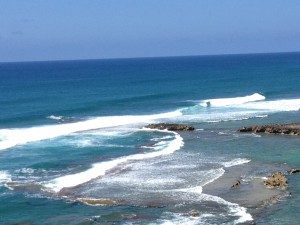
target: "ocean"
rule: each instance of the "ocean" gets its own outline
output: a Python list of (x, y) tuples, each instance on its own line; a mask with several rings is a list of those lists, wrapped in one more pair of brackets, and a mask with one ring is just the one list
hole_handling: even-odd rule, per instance
[[(107, 224), (188, 224), (262, 224), (267, 225), (298, 224), (300, 219), (300, 175), (288, 175), (289, 185), (287, 190), (268, 189), (263, 186), (263, 179), (276, 171), (284, 172), (288, 169), (300, 167), (300, 140), (298, 136), (239, 133), (238, 128), (250, 125), (300, 122), (300, 53), (232, 55), (94, 60), (0, 63), (0, 224), (66, 224), (70, 225)], [(145, 129), (145, 125), (162, 122), (193, 125), (196, 130), (179, 132)], [(236, 189), (231, 187), (237, 179), (241, 181), (241, 187)]]

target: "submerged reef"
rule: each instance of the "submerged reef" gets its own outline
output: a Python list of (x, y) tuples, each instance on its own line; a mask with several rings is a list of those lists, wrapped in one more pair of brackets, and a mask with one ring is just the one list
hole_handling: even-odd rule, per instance
[(237, 130), (240, 132), (251, 132), (260, 133), (277, 134), (296, 135), (300, 135), (300, 123), (294, 123), (290, 124), (281, 124), (265, 125), (255, 126), (243, 127)]
[(145, 128), (156, 129), (162, 130), (177, 131), (191, 131), (195, 129), (193, 126), (180, 124), (174, 124), (162, 123), (159, 123), (155, 124), (150, 124), (146, 126), (145, 127)]

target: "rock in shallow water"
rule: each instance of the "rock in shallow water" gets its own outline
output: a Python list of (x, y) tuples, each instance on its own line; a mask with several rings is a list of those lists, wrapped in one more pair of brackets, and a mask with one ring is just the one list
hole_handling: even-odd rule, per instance
[(237, 130), (240, 132), (249, 132), (262, 133), (279, 134), (298, 135), (300, 135), (300, 123), (295, 123), (291, 124), (279, 124), (267, 125), (255, 126), (243, 127)]
[(173, 124), (163, 123), (160, 123), (156, 124), (150, 124), (146, 126), (145, 127), (145, 128), (156, 129), (162, 130), (177, 131), (191, 131), (195, 129), (193, 126), (180, 124)]
[(230, 187), (233, 188), (239, 188), (241, 184), (240, 180), (238, 180)]
[(121, 201), (119, 202), (108, 199), (98, 199), (82, 198), (78, 198), (77, 200), (80, 202), (91, 205), (126, 205), (127, 203), (123, 201)]
[(190, 213), (190, 216), (195, 217), (199, 217), (200, 216), (200, 212), (195, 210), (191, 210), (193, 211), (190, 211), (189, 215)]
[(300, 169), (291, 169), (287, 171), (289, 173), (287, 174), (292, 174), (299, 173), (300, 171)]
[(269, 187), (276, 187), (285, 188), (289, 185), (288, 184), (286, 177), (280, 172), (276, 172), (271, 175), (273, 176), (266, 178), (268, 179), (264, 181), (264, 184)]

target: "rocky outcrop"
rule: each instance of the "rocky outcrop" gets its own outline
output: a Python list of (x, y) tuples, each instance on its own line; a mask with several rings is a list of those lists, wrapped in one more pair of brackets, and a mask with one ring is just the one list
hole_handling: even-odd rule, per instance
[(177, 131), (191, 131), (195, 129), (193, 126), (180, 124), (173, 124), (163, 123), (160, 123), (156, 124), (150, 124), (146, 126), (145, 127), (145, 128), (156, 129), (162, 130)]
[(200, 216), (200, 212), (195, 210), (193, 210), (189, 212), (189, 215), (193, 217), (199, 217)]
[(238, 180), (230, 187), (233, 188), (239, 188), (241, 184), (240, 180)]
[(294, 123), (292, 124), (278, 124), (268, 125), (254, 126), (244, 127), (237, 130), (240, 132), (251, 132), (260, 133), (279, 134), (296, 135), (300, 135), (300, 123)]
[(126, 205), (127, 203), (123, 201), (121, 201), (119, 202), (108, 199), (98, 199), (82, 198), (78, 198), (77, 201), (90, 205)]
[(292, 174), (299, 173), (300, 171), (300, 169), (291, 169), (287, 171), (289, 173), (287, 174)]
[(286, 177), (280, 172), (276, 172), (272, 174), (272, 176), (267, 178), (264, 182), (265, 185), (269, 187), (274, 187), (285, 188), (289, 185), (288, 184)]

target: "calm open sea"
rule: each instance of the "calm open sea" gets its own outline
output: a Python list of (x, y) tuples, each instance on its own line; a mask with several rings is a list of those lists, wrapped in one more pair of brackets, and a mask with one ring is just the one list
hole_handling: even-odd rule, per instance
[[(236, 167), (242, 180), (246, 182), (269, 175), (275, 170), (300, 167), (300, 138), (293, 136), (275, 136), (237, 133), (237, 129), (245, 125), (300, 122), (300, 53), (266, 54), (157, 58), (100, 60), (37, 62), (15, 63), (0, 63), (0, 224), (187, 224), (250, 224), (255, 220), (257, 224), (298, 224), (300, 220), (300, 174), (289, 177), (289, 191), (293, 195), (282, 199), (274, 205), (262, 207), (258, 205), (250, 206), (223, 194), (205, 192), (205, 186), (222, 178)], [(159, 122), (192, 124), (197, 129), (192, 132), (174, 132), (143, 129), (146, 124)], [(116, 205), (92, 205), (81, 203), (79, 199), (103, 199), (115, 201)], [(199, 216), (193, 217), (191, 211), (199, 211)]]

